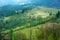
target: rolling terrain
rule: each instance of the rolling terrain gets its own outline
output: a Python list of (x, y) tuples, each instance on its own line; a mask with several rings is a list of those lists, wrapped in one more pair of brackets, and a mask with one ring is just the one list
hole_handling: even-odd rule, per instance
[[(55, 35), (54, 32), (57, 32), (57, 31), (59, 32), (58, 30), (55, 30), (57, 26), (60, 28), (60, 25), (57, 24), (60, 24), (58, 20), (60, 20), (60, 14), (59, 14), (60, 12), (59, 12), (60, 10), (59, 9), (54, 9), (54, 8), (37, 7), (26, 11), (19, 12), (19, 10), (16, 12), (16, 14), (10, 16), (4, 16), (4, 17), (0, 18), (0, 27), (1, 27), (1, 33), (5, 33), (4, 38), (8, 38), (8, 37), (11, 37), (12, 40), (44, 40), (45, 39), (45, 40), (56, 40), (57, 38), (55, 39), (55, 37), (53, 37)], [(58, 25), (55, 27), (55, 29), (53, 28), (54, 27), (53, 25)], [(58, 37), (58, 40), (60, 40), (59, 38), (60, 38), (60, 36)], [(58, 34), (58, 33), (55, 33)], [(48, 33), (50, 33), (48, 34)], [(56, 23), (56, 24), (55, 24)], [(58, 28), (57, 29), (58, 29)], [(54, 31), (55, 30), (55, 31)], [(54, 35), (53, 34), (54, 34)], [(60, 35), (60, 34), (59, 34)]]

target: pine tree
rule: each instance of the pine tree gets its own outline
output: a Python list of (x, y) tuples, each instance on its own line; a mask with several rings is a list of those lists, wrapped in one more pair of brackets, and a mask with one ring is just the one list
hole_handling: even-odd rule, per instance
[(57, 12), (56, 16), (58, 19), (60, 16), (60, 11), (58, 11), (58, 14)]

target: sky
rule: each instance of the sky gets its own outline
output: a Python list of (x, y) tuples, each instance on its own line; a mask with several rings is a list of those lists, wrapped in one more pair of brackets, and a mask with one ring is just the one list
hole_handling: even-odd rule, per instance
[(30, 3), (34, 3), (34, 2), (38, 4), (39, 3), (43, 5), (51, 6), (55, 6), (56, 8), (56, 6), (60, 8), (60, 0), (0, 0), (0, 6), (11, 4), (11, 5), (14, 4), (20, 5), (23, 4)]
[(19, 4), (30, 3), (32, 1), (30, 0), (0, 0), (0, 6), (11, 4)]

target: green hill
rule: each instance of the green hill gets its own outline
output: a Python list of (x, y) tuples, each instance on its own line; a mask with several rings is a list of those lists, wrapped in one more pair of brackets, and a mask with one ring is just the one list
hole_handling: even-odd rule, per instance
[[(57, 17), (55, 17), (58, 12), (58, 9), (48, 8), (40, 7), (36, 7), (38, 8), (34, 8), (30, 10), (26, 11), (23, 13), (19, 13), (18, 11), (16, 15), (6, 17), (0, 18), (1, 20), (0, 21), (4, 26), (5, 24), (4, 29), (9, 29), (19, 27), (23, 27), (21, 26), (26, 27), (28, 26), (29, 27), (31, 23), (31, 26), (34, 26), (46, 23), (47, 22), (49, 22), (53, 20), (54, 22), (54, 19)], [(1, 24), (1, 26), (2, 26), (2, 25)]]
[[(57, 9), (53, 9), (53, 8), (44, 8), (44, 7), (37, 7), (37, 8), (33, 8), (33, 9), (26, 11), (24, 13), (19, 13), (18, 11), (16, 15), (13, 15), (13, 16), (4, 17), (0, 19), (0, 25), (2, 27), (2, 33), (7, 33), (6, 35), (5, 35), (6, 37), (9, 36), (9, 34), (8, 33), (14, 34), (13, 35), (10, 35), (12, 37), (13, 40), (30, 40), (31, 39), (31, 40), (43, 40), (43, 39), (46, 39), (46, 37), (48, 37), (48, 39), (47, 40), (56, 40), (53, 37), (54, 32), (53, 32), (54, 30), (53, 30), (53, 27), (51, 28), (51, 26), (54, 24), (55, 25), (55, 23), (58, 23), (59, 21), (58, 20), (60, 19), (60, 17), (59, 17), (60, 15), (58, 15), (59, 14), (58, 11), (60, 11), (60, 10)], [(49, 30), (47, 32), (50, 32), (49, 34), (48, 33), (46, 33), (46, 30)], [(53, 31), (51, 32), (51, 29), (53, 30)], [(46, 36), (48, 34), (49, 36)], [(58, 16), (59, 18), (57, 18)], [(56, 29), (55, 32), (56, 32)], [(3, 25), (5, 25), (3, 26)], [(43, 34), (43, 33), (45, 33)], [(60, 25), (59, 25), (60, 26)], [(47, 28), (47, 29), (46, 29)], [(50, 28), (50, 29), (49, 28)], [(12, 30), (12, 31), (11, 31)], [(31, 32), (32, 32), (32, 33)], [(45, 36), (46, 36), (46, 37)], [(59, 39), (59, 38), (58, 38)]]

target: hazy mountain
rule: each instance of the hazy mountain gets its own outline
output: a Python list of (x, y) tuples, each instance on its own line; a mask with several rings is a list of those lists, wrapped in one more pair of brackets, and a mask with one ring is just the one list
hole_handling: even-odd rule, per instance
[(60, 9), (60, 0), (32, 0), (32, 3), (43, 6), (52, 8), (56, 8)]
[(21, 11), (25, 10), (25, 11), (33, 8), (36, 7), (35, 5), (31, 4), (27, 4), (23, 5), (7, 5), (0, 7), (0, 17), (4, 16), (8, 16), (16, 14), (16, 11), (23, 10)]
[(36, 1), (31, 0), (31, 3), (27, 4), (29, 3), (21, 5), (10, 5), (12, 4), (8, 5), (0, 6), (0, 17), (4, 16), (8, 16), (16, 14), (16, 11), (23, 10), (28, 10), (32, 8), (34, 8), (38, 6), (48, 7), (51, 8), (55, 8), (60, 9), (60, 1), (58, 0), (34, 0)]

